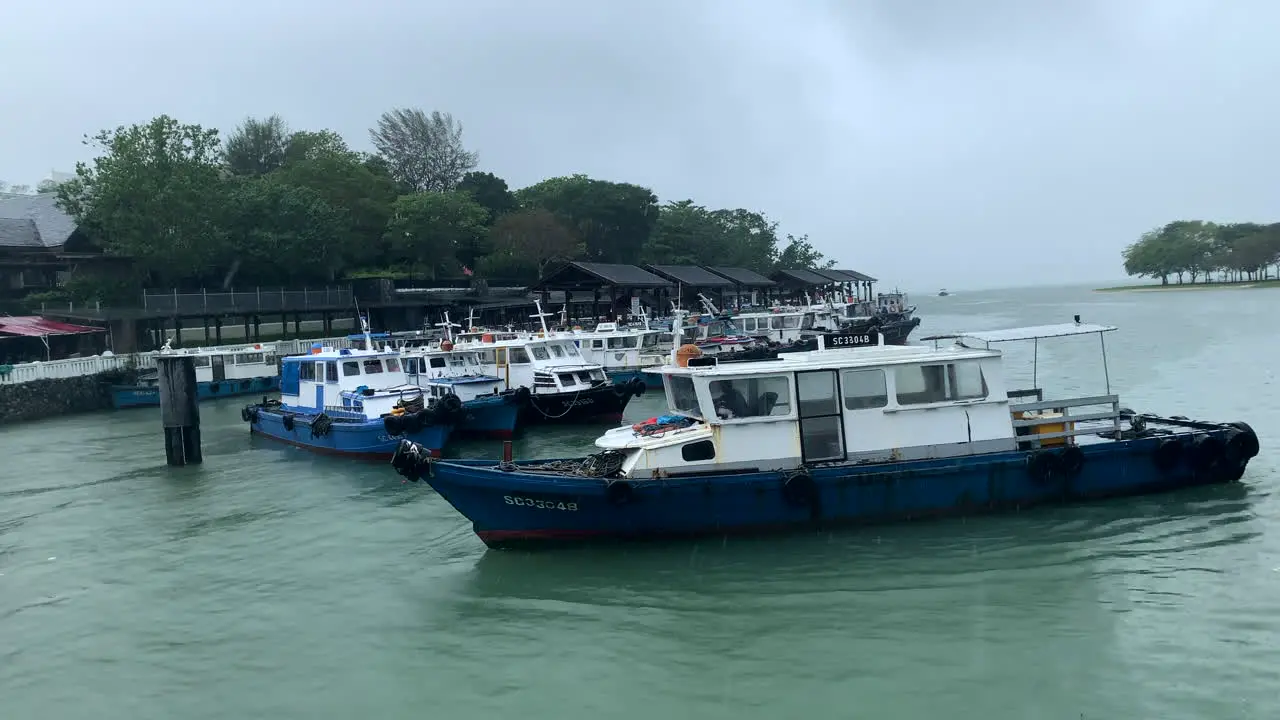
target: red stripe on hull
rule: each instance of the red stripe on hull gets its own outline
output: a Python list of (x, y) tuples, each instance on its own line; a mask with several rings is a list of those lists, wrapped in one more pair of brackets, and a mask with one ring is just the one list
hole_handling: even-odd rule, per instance
[[(284, 444), (314, 452), (321, 455), (375, 461), (389, 461), (394, 455), (394, 450), (389, 452), (352, 452), (311, 445), (257, 431), (250, 427), (251, 435), (279, 442)], [(430, 449), (431, 457), (441, 457), (441, 449)]]

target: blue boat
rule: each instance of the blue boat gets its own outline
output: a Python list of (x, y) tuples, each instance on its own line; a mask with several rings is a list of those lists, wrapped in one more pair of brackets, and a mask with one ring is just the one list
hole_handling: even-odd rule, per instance
[(426, 453), (440, 454), (462, 414), (462, 403), (455, 394), (428, 399), (421, 388), (408, 382), (396, 351), (322, 348), (315, 346), (310, 355), (285, 357), (281, 365), (281, 400), (252, 404), (242, 409), (242, 418), (250, 424), (251, 433), (324, 454), (383, 459), (393, 455), (401, 440), (413, 440)]
[[(181, 350), (170, 350), (168, 342), (160, 352), (193, 355), (197, 381), (197, 397), (201, 401), (234, 396), (261, 395), (278, 391), (280, 386), (279, 372), (274, 347), (261, 344)], [(155, 369), (141, 372), (137, 383), (130, 385), (114, 385), (110, 387), (112, 404), (116, 409), (159, 406), (158, 380)]]
[(676, 352), (663, 372), (669, 415), (609, 431), (595, 441), (601, 451), (584, 458), (519, 462), (435, 461), (413, 442), (402, 443), (391, 465), (409, 479), (423, 478), (471, 523), (476, 534), (490, 547), (589, 539), (629, 539), (807, 528), (995, 511), (1238, 481), (1259, 449), (1258, 435), (1246, 424), (1140, 414), (1122, 408), (1108, 381), (1104, 394), (1048, 400), (1034, 378), (1029, 390), (1006, 390), (1002, 353), (991, 344), (1113, 331), (1114, 327), (1079, 323), (926, 338), (955, 341), (947, 347), (885, 345), (877, 334), (825, 334), (814, 351), (783, 354), (777, 360), (718, 364), (714, 359)]

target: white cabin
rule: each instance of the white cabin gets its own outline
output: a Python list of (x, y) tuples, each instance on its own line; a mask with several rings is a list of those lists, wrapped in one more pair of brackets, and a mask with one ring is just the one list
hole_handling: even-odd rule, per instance
[(573, 330), (571, 336), (578, 344), (583, 357), (589, 362), (597, 363), (607, 370), (635, 370), (662, 365), (666, 360), (660, 349), (662, 331), (634, 328), (621, 328), (615, 323), (599, 323), (593, 331)]
[[(1080, 420), (1110, 420), (1119, 412), (1118, 399), (1110, 395), (1077, 401), (1038, 402), (1011, 407), (999, 350), (967, 347), (958, 342), (950, 347), (877, 345), (781, 354), (777, 360), (724, 364), (669, 366), (661, 367), (669, 412), (693, 421), (689, 426), (645, 436), (629, 426), (611, 430), (596, 440), (597, 447), (627, 452), (622, 474), (634, 478), (729, 470), (776, 470), (823, 462), (917, 460), (1014, 450), (1027, 441), (1028, 427), (1067, 426), (1062, 407), (1110, 404), (1111, 412), (1076, 416)], [(1107, 331), (1106, 326), (1080, 326), (1073, 334)], [(1044, 445), (1069, 442), (1063, 433), (1044, 441)], [(1042, 401), (1040, 390), (1013, 393), (1021, 398), (1033, 392)], [(869, 336), (849, 336), (854, 344)], [(1000, 340), (1029, 338), (1005, 336)]]
[(276, 377), (279, 373), (274, 345), (256, 344), (252, 345), (183, 349), (159, 351), (163, 354), (180, 354), (193, 356), (197, 382), (204, 383), (229, 380), (245, 380), (266, 377)]
[(396, 403), (425, 399), (421, 388), (408, 382), (397, 352), (323, 348), (308, 355), (286, 357), (282, 360), (281, 383), (281, 403), (284, 408), (315, 412), (338, 412), (359, 413), (372, 420), (391, 412)]
[(815, 326), (815, 313), (811, 310), (792, 308), (780, 309), (770, 311), (751, 312), (734, 315), (733, 320), (747, 335), (781, 344), (788, 344), (811, 337), (819, 330)]
[(477, 351), (483, 372), (501, 378), (505, 389), (527, 387), (534, 394), (546, 394), (581, 391), (608, 381), (602, 366), (586, 360), (572, 339), (545, 333), (522, 336), (516, 333), (477, 332), (458, 334), (455, 349)]
[(480, 360), (480, 352), (472, 350), (445, 349), (443, 344), (430, 348), (419, 348), (402, 351), (401, 362), (409, 382), (423, 388), (428, 397), (439, 398), (451, 393), (456, 395), (464, 402), (488, 395), (498, 395), (505, 384), (501, 378), (486, 372)]

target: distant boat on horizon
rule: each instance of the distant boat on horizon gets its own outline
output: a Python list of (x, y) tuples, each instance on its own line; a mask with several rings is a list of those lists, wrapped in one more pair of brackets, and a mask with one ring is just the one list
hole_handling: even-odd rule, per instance
[(938, 296), (944, 297), (949, 295), (949, 292), (944, 288), (939, 291)]

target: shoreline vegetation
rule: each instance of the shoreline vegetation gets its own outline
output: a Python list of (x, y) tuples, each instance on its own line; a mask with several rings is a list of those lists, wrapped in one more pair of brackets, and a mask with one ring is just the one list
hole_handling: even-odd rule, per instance
[(575, 260), (624, 264), (730, 265), (767, 273), (776, 268), (832, 267), (836, 263), (815, 249), (806, 235), (786, 234), (759, 209), (706, 207), (690, 199), (661, 200), (649, 187), (579, 174), (548, 178), (515, 190), (501, 177), (479, 168), (479, 155), (463, 144), (462, 127), (450, 114), (400, 107), (382, 114), (368, 133), (373, 153), (354, 150), (341, 135), (326, 129), (290, 129), (281, 117), (249, 118), (228, 134), (161, 115), (146, 123), (104, 130), (84, 141), (97, 152), (92, 162), (77, 164), (75, 178), (38, 189), (53, 193), (90, 244), (125, 262), (82, 264), (59, 289), (27, 301), (129, 302), (145, 287), (309, 286), (366, 277), (532, 284), (554, 264)]
[(1260, 280), (1226, 281), (1214, 281), (1190, 283), (1150, 284), (1137, 284), (1095, 288), (1093, 292), (1147, 292), (1223, 290), (1232, 289), (1255, 289), (1280, 287), (1280, 279), (1272, 279)]
[(1099, 289), (1109, 291), (1214, 289), (1267, 287), (1278, 282), (1275, 278), (1280, 277), (1280, 223), (1264, 224), (1246, 222), (1221, 224), (1200, 220), (1179, 220), (1147, 232), (1121, 252), (1126, 275), (1158, 280), (1159, 284), (1122, 286)]

